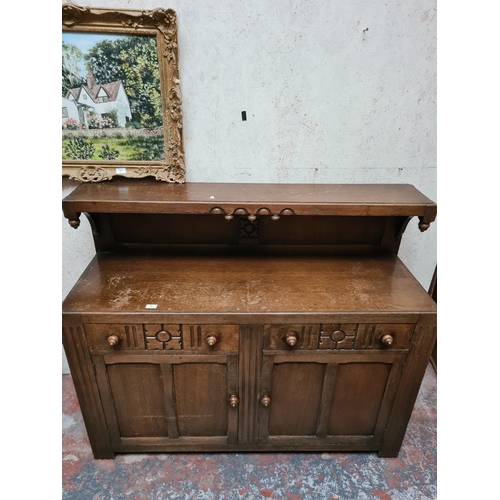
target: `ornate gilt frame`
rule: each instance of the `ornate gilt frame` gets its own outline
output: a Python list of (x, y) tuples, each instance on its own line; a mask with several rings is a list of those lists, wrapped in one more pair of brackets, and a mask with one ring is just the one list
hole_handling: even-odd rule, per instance
[(139, 10), (111, 10), (99, 8), (81, 7), (70, 4), (62, 4), (62, 30), (68, 32), (77, 32), (152, 35), (156, 37), (162, 106), (165, 157), (165, 161), (127, 161), (62, 160), (62, 175), (84, 182), (98, 182), (111, 179), (118, 175), (131, 178), (154, 177), (158, 180), (175, 183), (183, 183), (185, 179), (185, 172), (182, 130), (182, 117), (177, 40), (177, 25), (175, 12), (171, 9)]

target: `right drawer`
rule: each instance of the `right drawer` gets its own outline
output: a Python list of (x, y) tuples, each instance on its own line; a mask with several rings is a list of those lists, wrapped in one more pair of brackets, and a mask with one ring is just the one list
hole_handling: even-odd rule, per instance
[(400, 349), (407, 350), (410, 346), (414, 328), (414, 324), (325, 324), (321, 325), (319, 344), (319, 349), (331, 349), (335, 350), (350, 349), (364, 350), (379, 349)]
[(299, 324), (265, 325), (264, 330), (264, 349), (269, 350), (369, 350), (392, 349), (405, 350), (409, 349), (415, 324), (377, 324), (355, 323), (345, 323), (343, 324)]

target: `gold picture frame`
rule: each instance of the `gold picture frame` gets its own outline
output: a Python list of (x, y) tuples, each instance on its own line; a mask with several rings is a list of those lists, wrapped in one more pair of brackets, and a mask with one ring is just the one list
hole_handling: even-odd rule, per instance
[(62, 9), (63, 62), (62, 107), (63, 132), (62, 147), (62, 175), (84, 182), (100, 182), (118, 176), (133, 178), (153, 177), (157, 180), (174, 183), (185, 183), (185, 174), (176, 15), (172, 9), (139, 10), (112, 10), (63, 4)]

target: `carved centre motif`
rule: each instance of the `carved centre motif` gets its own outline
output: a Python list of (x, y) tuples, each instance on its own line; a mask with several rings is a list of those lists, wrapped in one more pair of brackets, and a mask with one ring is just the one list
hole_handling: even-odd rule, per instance
[[(144, 330), (146, 341), (146, 348), (149, 350), (175, 350), (182, 349), (181, 334), (180, 329), (174, 330), (174, 325), (162, 325), (144, 325)], [(156, 327), (160, 326), (159, 330), (154, 329)]]
[(169, 342), (172, 338), (172, 334), (169, 332), (164, 330), (160, 330), (160, 331), (156, 333), (155, 337), (157, 341), (164, 343)]
[(335, 330), (330, 336), (333, 341), (338, 343), (346, 338), (346, 333), (342, 330)]
[(253, 221), (244, 218), (240, 218), (239, 226), (240, 234), (240, 239), (249, 239), (259, 238), (259, 220), (257, 219)]
[(353, 349), (355, 348), (357, 334), (358, 332), (358, 324), (347, 324), (343, 325), (339, 324), (332, 324), (330, 325), (321, 325), (319, 348), (322, 349), (336, 350)]

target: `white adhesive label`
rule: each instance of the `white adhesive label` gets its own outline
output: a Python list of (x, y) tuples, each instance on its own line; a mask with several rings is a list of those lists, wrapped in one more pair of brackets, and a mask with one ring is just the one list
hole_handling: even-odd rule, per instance
[(126, 173), (126, 168), (122, 167), (118, 168), (115, 169), (115, 170), (117, 174), (122, 174)]
[(148, 309), (155, 309), (157, 308), (157, 304), (146, 304), (145, 308)]

